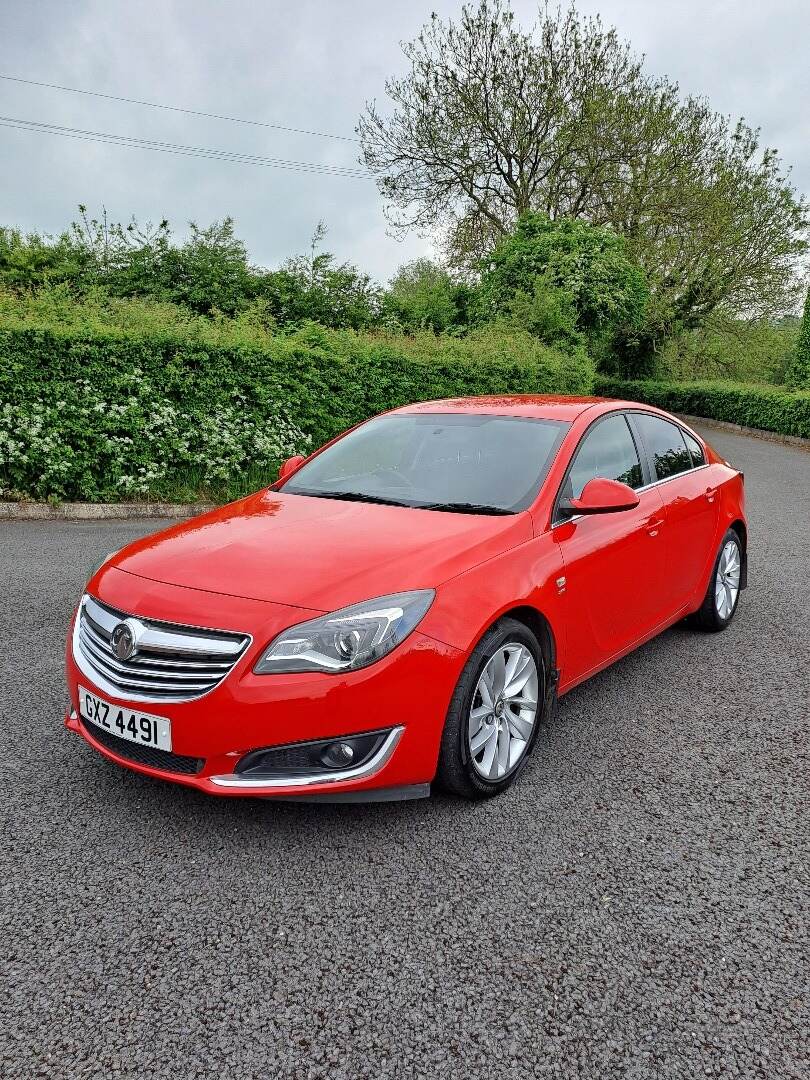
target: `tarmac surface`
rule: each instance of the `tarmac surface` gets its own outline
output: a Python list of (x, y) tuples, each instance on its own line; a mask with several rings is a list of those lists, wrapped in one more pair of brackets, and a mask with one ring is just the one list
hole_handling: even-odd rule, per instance
[(161, 525), (158, 521), (0, 523), (0, 780), (2, 787), (0, 866), (0, 1074), (7, 1078), (330, 1078), (634, 1078), (761, 1077), (776, 1080), (810, 1077), (810, 761), (810, 454), (756, 439), (707, 431), (710, 442), (745, 471), (750, 527), (749, 587), (729, 630), (708, 636), (679, 625), (566, 697), (516, 786), (499, 799), (477, 806), (443, 797), (403, 804), (321, 806), (215, 799), (112, 766), (63, 727), (65, 626), (95, 558)]

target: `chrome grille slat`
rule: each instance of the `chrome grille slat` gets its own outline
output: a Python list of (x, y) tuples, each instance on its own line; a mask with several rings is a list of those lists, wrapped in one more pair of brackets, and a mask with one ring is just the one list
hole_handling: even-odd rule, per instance
[[(113, 609), (86, 595), (81, 603), (74, 630), (73, 651), (77, 665), (100, 689), (132, 700), (185, 701), (199, 697), (213, 689), (231, 670), (250, 643), (250, 637), (232, 632), (182, 626), (137, 617)], [(121, 659), (112, 652), (111, 635), (116, 626), (127, 619), (137, 638), (136, 652), (127, 659)]]
[(245, 636), (224, 631), (213, 632), (192, 627), (179, 626), (143, 619), (117, 612), (103, 606), (91, 597), (86, 597), (85, 607), (90, 617), (109, 635), (117, 624), (125, 618), (133, 618), (142, 625), (144, 632), (140, 642), (141, 647), (146, 650), (165, 651), (175, 655), (210, 656), (235, 660), (241, 652), (245, 641)]
[(86, 596), (83, 600), (83, 611), (87, 614), (94, 624), (109, 635), (120, 620), (109, 610), (97, 602), (92, 597)]
[[(136, 683), (130, 678), (133, 673), (132, 667), (128, 667), (105, 655), (88, 641), (84, 634), (80, 629), (80, 643), (85, 650), (89, 650), (94, 662), (103, 668), (108, 677), (113, 676), (130, 685), (150, 686), (154, 684), (149, 681)], [(182, 685), (178, 683), (176, 676), (163, 673), (156, 673), (138, 668), (138, 674), (148, 675), (153, 679), (164, 680), (157, 685), (165, 685), (172, 689), (203, 690), (209, 686), (211, 680), (198, 680), (194, 682), (186, 681)], [(215, 680), (219, 679), (221, 675), (217, 673)]]
[[(216, 660), (212, 661), (169, 660), (162, 656), (154, 656), (149, 652), (142, 650), (139, 653), (139, 661), (145, 665), (153, 666), (157, 668), (178, 668), (198, 671), (202, 674), (213, 674), (220, 675), (225, 674), (233, 666), (231, 661)], [(93, 627), (89, 618), (82, 621), (81, 630), (82, 635), (88, 638), (91, 644), (104, 651), (109, 650), (109, 640), (101, 637)]]

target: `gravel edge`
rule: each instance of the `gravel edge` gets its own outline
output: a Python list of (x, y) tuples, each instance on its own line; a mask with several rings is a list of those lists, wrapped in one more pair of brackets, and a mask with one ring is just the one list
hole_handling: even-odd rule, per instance
[(93, 503), (71, 502), (56, 504), (23, 501), (19, 502), (0, 502), (0, 520), (86, 520), (158, 518), (183, 519), (198, 515), (215, 508), (217, 504), (211, 503), (180, 504), (151, 502), (119, 503)]

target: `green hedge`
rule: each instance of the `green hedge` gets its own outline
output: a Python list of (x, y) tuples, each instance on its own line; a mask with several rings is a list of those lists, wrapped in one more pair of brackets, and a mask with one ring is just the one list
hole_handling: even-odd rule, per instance
[(545, 347), (527, 334), (485, 331), (461, 340), (427, 334), (410, 337), (366, 335), (311, 326), (289, 336), (246, 324), (189, 322), (134, 329), (71, 311), (68, 317), (37, 318), (0, 308), (0, 498), (32, 497), (100, 501), (126, 498), (231, 497), (269, 482), (283, 457), (320, 445), (346, 427), (383, 410), (412, 401), (471, 394), (561, 392), (590, 393), (595, 372), (584, 352), (568, 356)]
[(690, 414), (771, 431), (790, 436), (810, 437), (810, 391), (791, 392), (767, 386), (717, 382), (672, 383), (653, 381), (626, 381), (598, 378), (595, 384), (596, 394), (649, 403), (672, 412)]

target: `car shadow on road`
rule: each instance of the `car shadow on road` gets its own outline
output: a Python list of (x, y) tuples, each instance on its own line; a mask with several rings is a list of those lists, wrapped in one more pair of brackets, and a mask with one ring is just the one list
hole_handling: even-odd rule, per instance
[[(535, 750), (514, 786), (497, 799), (475, 804), (434, 790), (428, 799), (395, 802), (344, 804), (238, 797), (214, 797), (168, 781), (157, 780), (116, 766), (76, 739), (71, 743), (74, 777), (94, 815), (121, 819), (121, 827), (136, 828), (146, 839), (151, 828), (182, 830), (185, 840), (200, 850), (211, 850), (212, 839), (237, 837), (248, 850), (252, 842), (263, 843), (268, 836), (294, 839), (326, 833), (346, 832), (370, 838), (405, 841), (427, 822), (442, 829), (480, 830), (482, 820), (502, 817), (528, 801), (544, 812), (554, 812), (555, 793), (589, 783), (605, 773), (606, 748), (632, 745), (634, 737), (646, 743), (645, 724), (660, 722), (652, 703), (661, 696), (666, 672), (672, 683), (672, 667), (683, 668), (687, 678), (698, 657), (697, 644), (707, 639), (681, 622), (567, 694), (539, 732)], [(677, 683), (666, 694), (677, 693)]]

